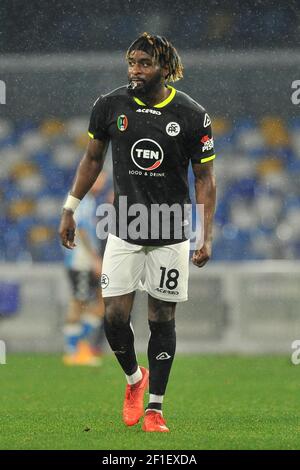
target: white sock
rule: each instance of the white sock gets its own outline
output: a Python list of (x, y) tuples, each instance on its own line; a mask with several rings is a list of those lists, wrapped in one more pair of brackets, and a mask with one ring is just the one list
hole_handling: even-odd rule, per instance
[(64, 334), (69, 336), (74, 335), (80, 335), (82, 330), (82, 325), (79, 323), (66, 323), (63, 328), (63, 332)]
[(78, 323), (68, 323), (66, 324), (65, 324), (63, 329), (65, 346), (64, 347), (66, 353), (71, 354), (75, 353), (77, 348), (77, 346), (82, 334), (82, 325)]
[(163, 403), (164, 396), (162, 395), (149, 394), (149, 403)]
[(143, 376), (140, 368), (139, 365), (137, 371), (133, 374), (129, 376), (125, 374), (127, 382), (129, 385), (133, 385), (140, 381), (142, 378)]
[[(163, 402), (164, 396), (162, 395), (149, 394), (149, 401), (148, 405), (152, 403), (158, 403), (162, 404)], [(159, 410), (155, 408), (152, 408), (148, 406), (146, 410), (146, 412), (149, 411), (154, 411), (163, 415), (162, 410)]]
[(150, 408), (146, 408), (145, 413), (147, 413), (149, 411), (158, 413), (162, 415), (163, 417), (163, 413), (162, 410), (159, 410)]

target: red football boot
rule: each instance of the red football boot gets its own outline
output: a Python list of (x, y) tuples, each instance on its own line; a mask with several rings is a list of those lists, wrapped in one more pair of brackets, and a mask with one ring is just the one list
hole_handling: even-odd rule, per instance
[(140, 367), (143, 376), (141, 380), (135, 384), (131, 385), (127, 384), (126, 388), (124, 404), (123, 405), (123, 419), (124, 423), (128, 426), (132, 426), (138, 423), (139, 419), (143, 416), (144, 412), (144, 394), (148, 387), (149, 372), (146, 368)]
[(169, 432), (169, 428), (166, 425), (166, 423), (161, 413), (154, 411), (150, 410), (148, 411), (147, 411), (144, 418), (144, 422), (142, 427), (143, 431), (150, 432)]

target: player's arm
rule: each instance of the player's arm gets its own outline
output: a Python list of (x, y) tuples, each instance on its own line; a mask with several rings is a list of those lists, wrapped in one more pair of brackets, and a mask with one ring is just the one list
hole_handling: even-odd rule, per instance
[[(76, 205), (76, 200), (81, 200), (92, 187), (102, 169), (108, 142), (96, 139), (90, 139), (88, 143), (87, 149), (83, 157), (78, 166), (76, 174), (72, 188), (70, 192), (71, 196)], [(59, 231), (59, 234), (61, 239), (62, 245), (69, 249), (76, 247), (74, 241), (76, 224), (73, 216), (74, 212), (74, 207), (68, 207), (63, 209)]]
[(105, 154), (108, 142), (95, 139), (90, 139), (88, 143), (87, 149), (83, 157), (78, 166), (76, 174), (72, 188), (70, 194), (74, 197), (81, 200), (91, 188), (96, 180), (103, 167), (105, 156)]
[(195, 178), (195, 193), (196, 203), (204, 205), (204, 220), (201, 221), (204, 228), (203, 241), (203, 245), (194, 251), (192, 259), (193, 264), (199, 267), (203, 267), (209, 259), (211, 255), (212, 243), (213, 220), (216, 202), (216, 184), (213, 166), (213, 160), (205, 163), (193, 163), (192, 166)]

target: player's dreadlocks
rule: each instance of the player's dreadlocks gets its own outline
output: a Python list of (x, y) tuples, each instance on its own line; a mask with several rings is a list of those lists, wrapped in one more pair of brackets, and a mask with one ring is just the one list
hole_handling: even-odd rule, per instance
[(130, 46), (127, 51), (126, 56), (127, 61), (130, 53), (135, 50), (141, 50), (147, 53), (153, 57), (162, 67), (167, 66), (169, 70), (169, 72), (166, 78), (167, 82), (174, 82), (180, 80), (183, 76), (183, 66), (180, 57), (177, 52), (175, 48), (165, 37), (156, 35), (156, 36), (150, 34), (145, 32), (135, 40)]

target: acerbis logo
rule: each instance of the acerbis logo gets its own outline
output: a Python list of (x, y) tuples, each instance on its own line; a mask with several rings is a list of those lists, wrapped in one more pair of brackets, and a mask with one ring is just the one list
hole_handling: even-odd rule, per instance
[(175, 122), (171, 122), (167, 124), (166, 129), (166, 133), (170, 136), (177, 136), (180, 132), (180, 125), (177, 123)]
[(159, 167), (163, 161), (164, 153), (161, 147), (158, 143), (151, 139), (141, 139), (134, 143), (131, 149), (131, 156), (133, 161), (137, 167), (143, 170), (151, 171)]
[(157, 115), (161, 115), (162, 113), (159, 111), (151, 109), (145, 108), (140, 108), (135, 111), (141, 113), (146, 113), (146, 114), (148, 113)]
[(172, 357), (166, 352), (164, 352), (160, 353), (160, 354), (156, 356), (156, 360), (166, 360)]
[(179, 295), (179, 292), (177, 291), (173, 291), (157, 287), (156, 289), (155, 287), (155, 290), (161, 293), (166, 294), (175, 295)]
[(208, 127), (211, 123), (210, 117), (209, 117), (207, 113), (205, 113), (204, 121), (203, 126), (204, 128)]

